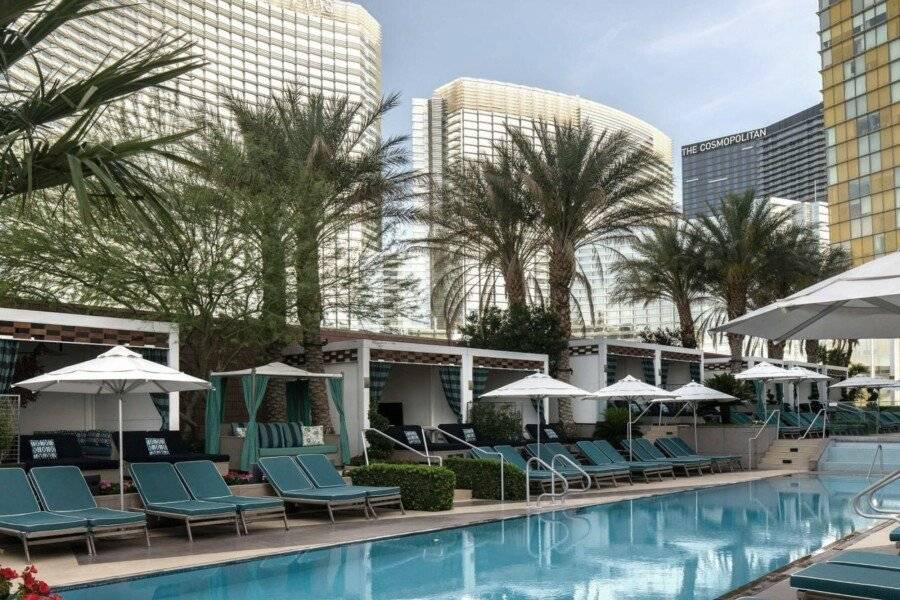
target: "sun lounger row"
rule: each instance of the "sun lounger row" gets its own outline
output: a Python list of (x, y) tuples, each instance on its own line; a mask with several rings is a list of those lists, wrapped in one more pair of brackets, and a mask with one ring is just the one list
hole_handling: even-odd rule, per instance
[(814, 564), (791, 575), (789, 584), (798, 590), (798, 598), (876, 600), (900, 600), (900, 557), (884, 553), (856, 551), (848, 551), (822, 562)]

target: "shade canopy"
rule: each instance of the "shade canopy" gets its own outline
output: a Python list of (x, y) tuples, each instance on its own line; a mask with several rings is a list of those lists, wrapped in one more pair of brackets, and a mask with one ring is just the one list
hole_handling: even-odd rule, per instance
[(828, 375), (798, 366), (792, 366), (786, 370), (792, 374), (796, 375), (798, 380), (815, 381), (826, 381), (830, 379)]
[(725, 332), (749, 335), (777, 341), (788, 339), (882, 339), (900, 337), (900, 252), (894, 252), (813, 285), (781, 300), (746, 314), (713, 329), (716, 332)]
[(738, 398), (721, 391), (710, 388), (696, 382), (691, 382), (672, 391), (678, 395), (675, 401), (690, 402), (703, 402), (708, 401), (719, 402), (738, 401)]
[(677, 394), (643, 382), (629, 375), (618, 381), (594, 392), (592, 396), (599, 398), (610, 399), (675, 399)]
[(122, 394), (165, 393), (204, 389), (208, 389), (211, 385), (207, 381), (185, 374), (175, 369), (145, 359), (139, 354), (123, 346), (117, 346), (93, 359), (72, 365), (13, 384), (15, 386), (38, 392), (53, 392), (95, 394)]
[(788, 381), (801, 379), (798, 375), (790, 372), (789, 370), (773, 365), (767, 362), (760, 362), (745, 370), (735, 375), (735, 378), (739, 380), (756, 380), (765, 381), (769, 380), (778, 381)]
[(833, 389), (846, 389), (869, 388), (887, 388), (900, 387), (900, 381), (861, 374), (857, 374), (842, 381), (833, 384), (829, 387)]
[(211, 376), (228, 377), (238, 377), (248, 375), (256, 375), (279, 379), (312, 379), (316, 378), (327, 379), (334, 379), (341, 378), (342, 374), (330, 373), (318, 373), (312, 372), (280, 362), (275, 361), (261, 366), (232, 371), (212, 373)]
[(565, 382), (553, 378), (543, 373), (535, 373), (506, 385), (480, 395), (478, 399), (491, 398), (576, 398), (592, 395), (589, 392)]

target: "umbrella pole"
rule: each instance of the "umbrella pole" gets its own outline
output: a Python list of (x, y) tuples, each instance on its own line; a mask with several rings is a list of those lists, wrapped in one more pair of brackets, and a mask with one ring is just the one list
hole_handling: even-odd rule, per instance
[(630, 406), (630, 400), (626, 399), (626, 405), (627, 417), (628, 421), (627, 426), (628, 449), (629, 451), (629, 462), (633, 461), (632, 440), (632, 426)]
[(694, 448), (696, 452), (699, 452), (698, 445), (698, 434), (697, 411), (695, 403), (691, 403), (693, 410), (693, 418), (694, 440)]
[(123, 408), (124, 394), (120, 393), (118, 396), (118, 418), (119, 454), (119, 462), (120, 510), (124, 510), (124, 460), (123, 427)]

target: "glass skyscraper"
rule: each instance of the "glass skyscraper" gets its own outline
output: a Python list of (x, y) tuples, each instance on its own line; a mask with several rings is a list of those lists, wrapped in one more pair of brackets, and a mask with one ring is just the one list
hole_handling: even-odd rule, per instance
[(816, 105), (770, 125), (682, 146), (682, 204), (685, 217), (690, 218), (707, 213), (721, 202), (725, 195), (753, 190), (758, 198), (764, 199), (774, 196), (807, 202), (824, 201), (826, 193), (825, 138), (823, 126), (822, 105)]
[[(670, 138), (651, 125), (627, 113), (583, 98), (521, 85), (462, 77), (437, 88), (431, 98), (414, 99), (412, 110), (412, 143), (414, 167), (421, 172), (429, 174), (434, 185), (439, 185), (446, 165), (459, 161), (493, 156), (495, 144), (507, 140), (507, 127), (513, 127), (527, 133), (533, 132), (535, 121), (589, 121), (598, 132), (605, 130), (626, 130), (636, 142), (657, 153), (663, 160), (663, 175), (671, 180), (672, 147)], [(609, 302), (609, 295), (614, 282), (609, 267), (619, 252), (627, 254), (631, 249), (621, 244), (580, 249), (577, 256), (580, 269), (590, 283), (590, 299), (586, 288), (577, 285), (574, 291), (577, 310), (573, 310), (573, 321), (582, 316), (588, 330), (618, 333), (660, 327), (674, 327), (677, 322), (673, 307), (666, 302), (636, 305), (620, 305)], [(431, 258), (423, 253), (406, 263), (405, 273), (417, 278), (422, 295), (423, 315), (405, 327), (441, 332), (448, 327), (439, 308), (443, 300), (433, 288), (434, 266)], [(490, 274), (474, 273), (473, 278), (485, 278), (474, 283), (466, 297), (462, 314), (478, 309), (485, 289), (493, 280)], [(500, 306), (506, 304), (501, 279), (494, 286), (492, 295)], [(542, 287), (546, 287), (545, 269), (539, 266), (533, 277)], [(663, 193), (667, 202), (672, 203), (671, 186)], [(428, 232), (419, 230), (411, 233), (412, 237), (423, 237)]]

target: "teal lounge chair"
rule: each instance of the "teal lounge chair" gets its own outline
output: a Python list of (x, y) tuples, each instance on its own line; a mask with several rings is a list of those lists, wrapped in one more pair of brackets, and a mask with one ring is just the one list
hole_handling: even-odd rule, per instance
[(662, 474), (673, 471), (670, 467), (655, 465), (632, 465), (622, 462), (614, 461), (608, 456), (597, 446), (591, 441), (584, 440), (576, 442), (576, 446), (589, 462), (595, 465), (609, 465), (628, 468), (632, 475), (639, 474), (644, 478), (645, 482), (649, 482), (649, 475), (655, 475), (662, 481)]
[(284, 502), (278, 498), (241, 496), (234, 495), (212, 462), (208, 460), (186, 461), (175, 463), (175, 468), (194, 499), (233, 506), (237, 512), (245, 533), (249, 535), (248, 522), (277, 519), (283, 521), (285, 529), (289, 531)]
[[(497, 445), (492, 448), (502, 455), (505, 462), (521, 470), (523, 473), (527, 471), (527, 462), (516, 449), (509, 445)], [(551, 471), (541, 468), (530, 470), (530, 478), (546, 487), (551, 486), (555, 477)], [(559, 474), (570, 482), (580, 480), (584, 482), (583, 476), (579, 473), (569, 473), (560, 471)]]
[(334, 510), (362, 510), (368, 520), (369, 514), (366, 492), (359, 490), (333, 489), (317, 489), (302, 470), (300, 466), (292, 457), (286, 456), (278, 457), (261, 457), (257, 463), (280, 498), (286, 502), (307, 505), (324, 506), (328, 512), (331, 522), (335, 523)]
[[(900, 578), (900, 556), (877, 552), (853, 551), (846, 551), (828, 560), (826, 562), (876, 568), (896, 571)], [(900, 579), (898, 579), (898, 587), (900, 587)]]
[(46, 509), (57, 514), (84, 519), (88, 522), (89, 532), (92, 539), (92, 544), (96, 549), (96, 539), (102, 537), (118, 537), (143, 531), (147, 547), (151, 547), (146, 517), (143, 513), (119, 510), (98, 506), (79, 468), (74, 466), (33, 467), (29, 474), (41, 502)]
[(26, 562), (31, 563), (29, 544), (42, 544), (69, 541), (85, 541), (89, 555), (94, 553), (88, 529), (88, 521), (82, 517), (69, 516), (42, 510), (25, 473), (21, 468), (1, 468), (0, 473), (0, 519), (0, 533), (19, 538), (23, 545)]
[(538, 456), (544, 461), (553, 466), (563, 473), (578, 473), (578, 470), (572, 467), (565, 461), (558, 461), (553, 465), (554, 458), (559, 455), (574, 463), (587, 473), (598, 487), (601, 483), (608, 482), (618, 487), (618, 481), (623, 480), (633, 485), (629, 468), (615, 465), (590, 466), (581, 464), (560, 442), (547, 442), (541, 444), (539, 450), (537, 444), (529, 444), (525, 447), (534, 456)]
[(805, 597), (864, 600), (900, 600), (900, 576), (896, 570), (830, 562), (823, 562), (812, 565), (793, 574), (790, 578), (790, 585), (798, 590), (798, 596), (802, 592)]
[(391, 486), (364, 486), (350, 485), (345, 481), (326, 455), (320, 454), (297, 455), (297, 460), (302, 468), (317, 488), (327, 490), (353, 490), (365, 492), (368, 507), (372, 515), (376, 516), (374, 506), (398, 506), (402, 514), (405, 514), (401, 496), (401, 491), (399, 487)]
[(669, 461), (628, 461), (606, 440), (594, 440), (592, 444), (596, 447), (615, 464), (627, 466), (634, 471), (634, 469), (650, 469), (651, 473), (656, 469), (661, 470), (662, 474), (668, 474), (675, 479), (675, 465)]
[(900, 548), (900, 526), (892, 530), (889, 535), (890, 541), (894, 542), (897, 547)]
[(678, 436), (674, 436), (666, 439), (671, 439), (675, 446), (681, 449), (683, 453), (679, 456), (696, 456), (709, 458), (719, 462), (727, 466), (733, 471), (736, 467), (738, 470), (742, 469), (741, 461), (742, 457), (738, 455), (700, 455), (682, 438)]
[[(708, 456), (702, 456), (686, 452), (676, 444), (672, 438), (668, 437), (662, 437), (655, 440), (655, 446), (669, 458), (688, 458), (698, 460), (705, 460), (710, 462), (711, 470), (721, 472), (723, 471), (723, 465), (729, 462), (724, 459), (720, 460), (716, 457)], [(729, 464), (730, 471), (734, 468)]]
[(189, 541), (193, 542), (192, 525), (234, 524), (236, 534), (240, 536), (240, 525), (235, 505), (196, 499), (190, 495), (172, 464), (161, 462), (157, 463), (130, 463), (129, 470), (146, 514), (164, 518), (184, 521)]
[[(633, 455), (643, 462), (665, 462), (671, 464), (675, 467), (683, 470), (686, 475), (690, 475), (690, 471), (696, 471), (698, 475), (702, 475), (703, 468), (711, 469), (711, 464), (707, 461), (699, 461), (692, 459), (681, 459), (666, 457), (652, 444), (647, 440), (643, 438), (633, 438), (631, 448)], [(622, 445), (626, 452), (629, 450), (628, 440), (623, 440)]]

